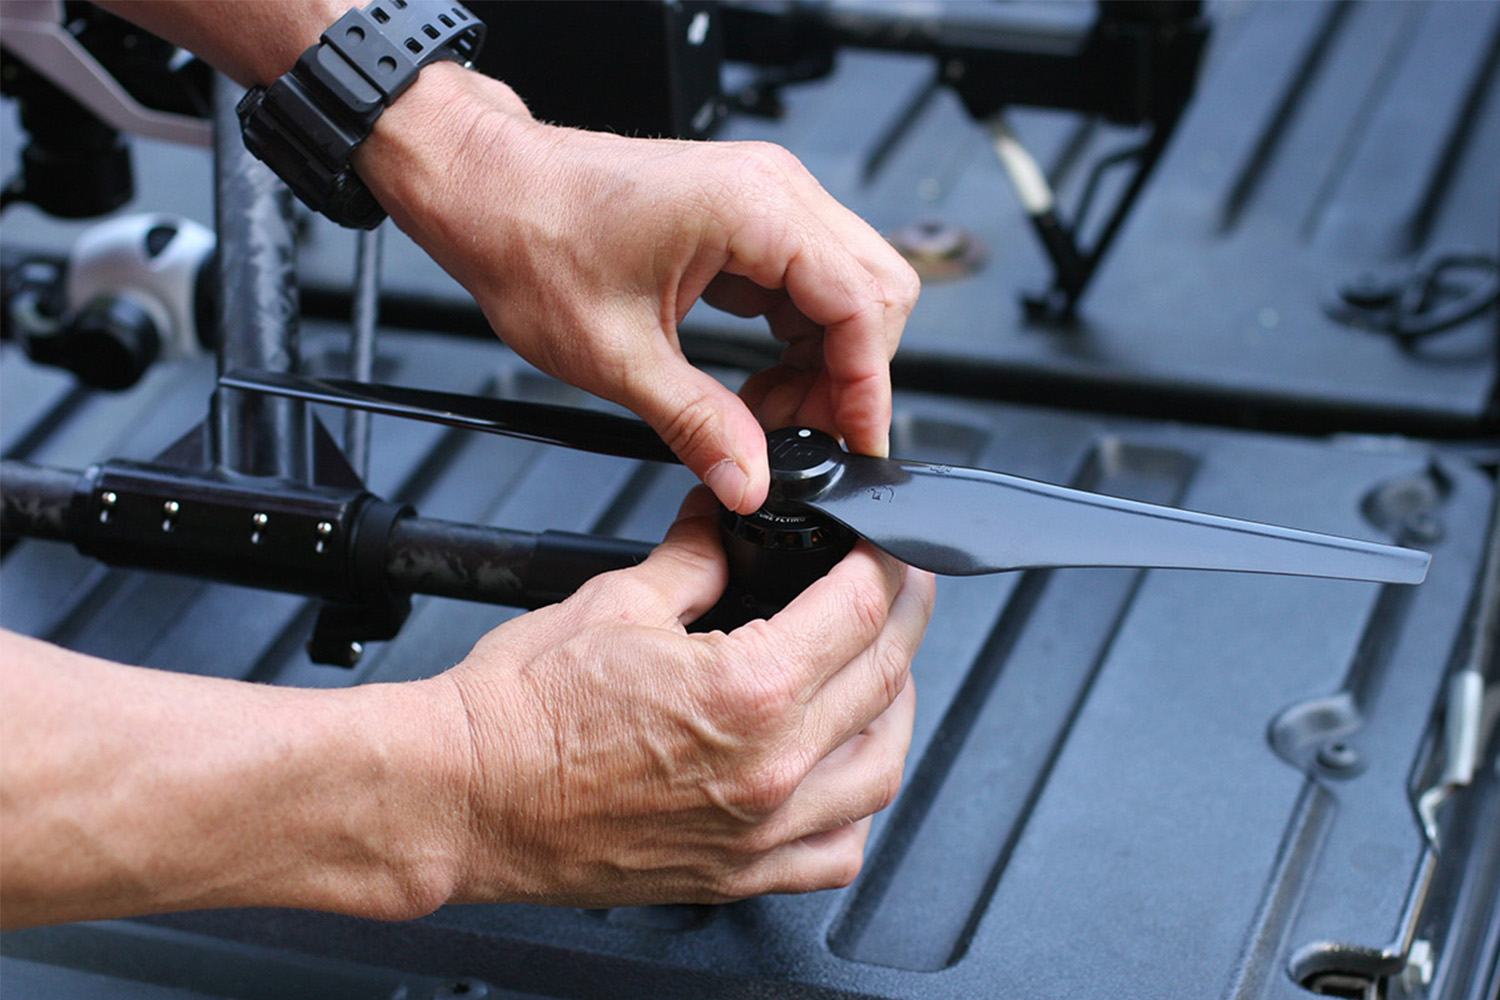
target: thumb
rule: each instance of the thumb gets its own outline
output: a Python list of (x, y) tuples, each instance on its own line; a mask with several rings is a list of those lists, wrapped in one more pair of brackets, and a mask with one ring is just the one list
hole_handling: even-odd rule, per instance
[(727, 581), (727, 565), (720, 536), (719, 504), (703, 487), (695, 487), (684, 500), (677, 517), (663, 541), (642, 564), (626, 571), (659, 595), (663, 608), (684, 627), (703, 616), (722, 597)]
[(676, 353), (659, 358), (657, 363), (632, 374), (627, 397), (616, 400), (636, 412), (651, 425), (683, 463), (696, 474), (725, 506), (740, 513), (751, 513), (763, 504), (770, 489), (764, 430), (742, 400), (711, 375), (697, 369)]

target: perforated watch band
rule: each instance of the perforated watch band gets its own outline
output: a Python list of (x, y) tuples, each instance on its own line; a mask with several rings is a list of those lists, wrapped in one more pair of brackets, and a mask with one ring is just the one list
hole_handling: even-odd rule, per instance
[(470, 11), (450, 0), (378, 0), (364, 8), (346, 12), (298, 60), (293, 68), (267, 88), (252, 88), (237, 105), (246, 147), (275, 171), (305, 204), (343, 226), (370, 229), (385, 219), (385, 213), (350, 166), (353, 151), (369, 135), (381, 113), (412, 84), (423, 67), (437, 61), (458, 61), (468, 66), (484, 41), (485, 26)]

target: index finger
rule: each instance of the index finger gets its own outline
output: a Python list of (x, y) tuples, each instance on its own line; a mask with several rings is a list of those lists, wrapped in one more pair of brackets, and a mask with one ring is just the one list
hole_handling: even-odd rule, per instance
[(848, 211), (828, 200), (840, 220), (837, 226), (805, 201), (786, 206), (791, 218), (757, 216), (744, 220), (729, 242), (729, 260), (724, 270), (768, 289), (784, 288), (796, 310), (823, 332), (823, 367), (828, 377), (836, 428), (857, 452), (884, 454), (891, 415), (889, 361), (892, 336), (887, 327), (887, 292), (878, 276), (847, 246), (842, 221)]
[(906, 322), (921, 293), (920, 277), (898, 251), (865, 220), (832, 197), (804, 167), (790, 172), (791, 182), (839, 243), (873, 280), (878, 307), (874, 324), (834, 323), (825, 327), (823, 342), (823, 362), (830, 376), (835, 423), (853, 451), (883, 456), (888, 453), (888, 431), (891, 417), (889, 363), (898, 348)]

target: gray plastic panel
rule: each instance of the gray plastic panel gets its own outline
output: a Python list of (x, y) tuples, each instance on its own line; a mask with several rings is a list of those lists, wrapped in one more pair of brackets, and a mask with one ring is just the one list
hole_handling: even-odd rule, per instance
[[(1318, 968), (1368, 977), (1398, 974), (1407, 940), (1431, 940), (1437, 959), (1428, 997), (1493, 1000), (1500, 971), (1500, 781), (1492, 745), (1476, 786), (1443, 812), (1441, 855), (1424, 842), (1412, 796), (1430, 777), (1445, 674), (1461, 651), (1495, 484), (1453, 454), (1404, 440), (1283, 438), (1157, 422), (1194, 415), (1225, 423), (1466, 434), (1493, 417), (1495, 313), (1413, 355), (1325, 320), (1318, 301), (1333, 284), (1368, 269), (1396, 275), (1450, 247), (1495, 251), (1500, 225), (1500, 4), (1239, 2), (1211, 4), (1216, 32), (1197, 99), (1070, 332), (1025, 327), (1016, 295), (1047, 280), (1041, 256), (983, 136), (918, 58), (847, 53), (832, 80), (791, 90), (782, 122), (733, 121), (724, 136), (786, 142), (835, 194), (885, 231), (922, 218), (961, 224), (987, 248), (987, 265), (968, 280), (929, 283), (897, 361), (901, 380), (950, 392), (1139, 411), (1152, 419), (1111, 418), (902, 392), (894, 451), (1307, 528), (1381, 538), (1361, 506), (1378, 485), (1414, 477), (1441, 497), (1432, 574), (1421, 588), (1166, 571), (1060, 570), (941, 582), (938, 613), (915, 666), (921, 699), (905, 791), (877, 823), (865, 874), (846, 891), (707, 906), (588, 911), (512, 906), (450, 908), (408, 925), (278, 911), (219, 912), (0, 937), (0, 991), (6, 996), (429, 996), (461, 977), (494, 996), (811, 998), (1308, 997), (1295, 978)], [(315, 609), (297, 598), (103, 568), (56, 544), (22, 540), (4, 556), (0, 624), (108, 657), (270, 683), (329, 686), (427, 676), (462, 658), (477, 638), (516, 611), (421, 598), (398, 640), (373, 646), (355, 672), (312, 665), (301, 651)], [(657, 539), (689, 484), (687, 473), (376, 418), (371, 487), (432, 517)], [(0, 448), (6, 456), (79, 467), (107, 457), (149, 458), (204, 414), (212, 361), (160, 365), (134, 391), (96, 395), (28, 364), (7, 345), (0, 352)], [(588, 400), (531, 372), (491, 342), (385, 335), (376, 375), (390, 381), (559, 402)], [(137, 208), (213, 215), (206, 153), (139, 142)], [(1017, 109), (1011, 122), (1069, 196), (1081, 181), (1062, 167), (1076, 139), (1094, 153), (1124, 138), (1057, 115)], [(467, 297), (400, 234), (388, 233), (386, 290), (451, 306)], [(345, 288), (353, 270), (351, 235), (314, 223), (300, 259), (305, 280)], [(756, 327), (703, 310), (689, 317), (698, 345), (754, 358), (769, 342)], [(5, 241), (60, 250), (78, 229), (16, 206), (4, 215)], [(342, 347), (329, 327), (308, 327), (313, 366), (338, 371)], [(0, 165), (7, 176), (16, 150), (12, 109), (0, 101)], [(1316, 756), (1329, 740), (1353, 749), (1353, 766), (1330, 770)]]
[(11, 932), (0, 941), (0, 979), (8, 996), (66, 998), (73, 1000), (206, 1000), (217, 997), (238, 1000), (280, 1000), (304, 997), (335, 1000), (528, 1000), (524, 995), (498, 990), (476, 980), (412, 976), (368, 966), (303, 958), (272, 949), (215, 940), (168, 929), (121, 922)]
[[(1500, 255), (1500, 4), (1488, 3), (1229, 1), (1208, 5), (1215, 29), (1198, 89), (1171, 146), (1085, 299), (1080, 324), (1062, 330), (1027, 325), (1018, 296), (1047, 286), (1048, 267), (984, 134), (947, 90), (928, 91), (936, 68), (919, 56), (845, 52), (832, 79), (787, 89), (784, 120), (730, 119), (719, 138), (775, 140), (798, 153), (828, 190), (884, 232), (926, 220), (962, 227), (986, 250), (985, 267), (965, 280), (928, 282), (898, 358), (898, 380), (916, 388), (1270, 428), (1380, 430), (1428, 436), (1462, 434), (1494, 427), (1499, 315), (1495, 309), (1414, 351), (1327, 319), (1321, 307), (1336, 286), (1367, 272), (1396, 278), (1453, 249)], [(1016, 108), (1011, 124), (1051, 176), (1066, 208), (1084, 183), (1079, 163), (1128, 143), (1131, 135), (1058, 113)], [(128, 210), (169, 210), (212, 221), (207, 154), (143, 141), (135, 156), (141, 194)], [(469, 296), (405, 237), (390, 230), (383, 268), (386, 293), (468, 309)], [(353, 271), (353, 234), (313, 218), (298, 267), (308, 286), (347, 291)], [(751, 358), (773, 348), (760, 325), (699, 307), (686, 320), (689, 341), (707, 338), (706, 352), (751, 345)], [(8, 238), (16, 245), (65, 249), (79, 225), (52, 222), (23, 205), (7, 213)], [(17, 147), (12, 109), (0, 116), (0, 164), (8, 175)]]
[[(865, 873), (848, 891), (752, 900), (732, 906), (585, 911), (517, 906), (457, 907), (404, 926), (273, 910), (162, 917), (154, 923), (316, 957), (566, 997), (1108, 997), (1301, 996), (1291, 966), (1351, 954), (1357, 967), (1388, 965), (1429, 858), (1409, 792), (1424, 770), (1445, 671), (1460, 650), (1494, 488), (1471, 467), (1398, 440), (1306, 441), (901, 394), (893, 450), (926, 461), (962, 462), (1189, 507), (1380, 539), (1361, 506), (1378, 486), (1409, 477), (1435, 484), (1441, 528), (1429, 581), (1415, 590), (1345, 582), (1193, 572), (1106, 570), (1038, 571), (940, 582), (938, 613), (915, 665), (920, 704), (906, 790), (878, 821)], [(284, 684), (324, 686), (429, 676), (461, 658), (475, 639), (515, 612), (436, 599), (419, 600), (400, 638), (373, 646), (354, 672), (312, 665), (301, 651), (312, 610), (294, 598), (93, 567), (56, 543), (21, 541), (7, 557), (0, 623), (108, 657)], [(660, 537), (690, 481), (687, 472), (378, 419), (372, 449), (376, 488), (414, 502), (424, 514), (512, 526)], [(168, 367), (130, 394), (92, 396), (59, 423), (53, 461), (78, 464), (121, 442), (163, 440), (202, 413), (207, 364)], [(578, 395), (531, 373), (499, 346), (386, 334), (380, 368), (388, 380), (557, 401)], [(1356, 750), (1358, 765), (1335, 773), (1312, 760), (1318, 745), (1335, 737)], [(1472, 850), (1453, 852), (1451, 864), (1497, 856), (1497, 826), (1479, 824)], [(319, 365), (338, 363), (335, 333), (315, 325), (308, 334)], [(1346, 707), (1317, 728), (1287, 722), (1331, 699)], [(37, 377), (35, 369), (7, 358), (9, 385)], [(1424, 918), (1445, 928), (1448, 894)], [(1495, 880), (1495, 864), (1468, 879)]]
[[(1080, 324), (1061, 330), (1026, 325), (1016, 297), (1047, 285), (1045, 260), (981, 131), (942, 89), (908, 122), (904, 113), (936, 67), (919, 57), (846, 52), (831, 80), (786, 91), (787, 115), (782, 122), (731, 121), (723, 137), (779, 141), (798, 153), (831, 192), (886, 232), (924, 219), (960, 227), (986, 249), (989, 262), (972, 278), (928, 283), (902, 343), (907, 380), (940, 383), (939, 360), (968, 365), (967, 388), (981, 393), (1274, 425), (1361, 426), (1452, 433), (1492, 418), (1497, 320), (1494, 310), (1414, 352), (1327, 319), (1320, 306), (1337, 285), (1365, 272), (1397, 276), (1450, 249), (1500, 252), (1500, 191), (1493, 167), (1500, 158), (1500, 6), (1493, 4), (1259, 2), (1210, 4), (1215, 31), (1198, 89), (1166, 155), (1084, 300)], [(1067, 116), (1017, 109), (1011, 124), (1055, 182), (1065, 212), (1085, 179), (1075, 164), (1129, 143), (1129, 134), (1104, 127), (1087, 133)], [(701, 310), (689, 318), (691, 328), (746, 338), (753, 327)]]

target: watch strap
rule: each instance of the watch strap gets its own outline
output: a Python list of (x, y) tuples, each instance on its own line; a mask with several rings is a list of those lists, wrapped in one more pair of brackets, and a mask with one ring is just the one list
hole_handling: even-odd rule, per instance
[(470, 62), (483, 42), (484, 25), (461, 5), (441, 0), (378, 0), (363, 9), (346, 11), (297, 61), (293, 69), (266, 88), (251, 88), (237, 107), (247, 148), (276, 172), (305, 204), (343, 226), (370, 229), (382, 222), (386, 214), (349, 163), (356, 147), (367, 138), (384, 109), (412, 85), (422, 67), (437, 61)]
[[(339, 55), (376, 93), (373, 99), (364, 88), (351, 87), (340, 97), (387, 106), (414, 82), (421, 68), (434, 61), (447, 60), (470, 63), (483, 43), (485, 25), (460, 5), (439, 0), (379, 0), (363, 9), (350, 9), (323, 34), (320, 43)], [(332, 70), (337, 66), (334, 60), (321, 61), (321, 68)], [(352, 81), (333, 73), (338, 85), (346, 86)]]

